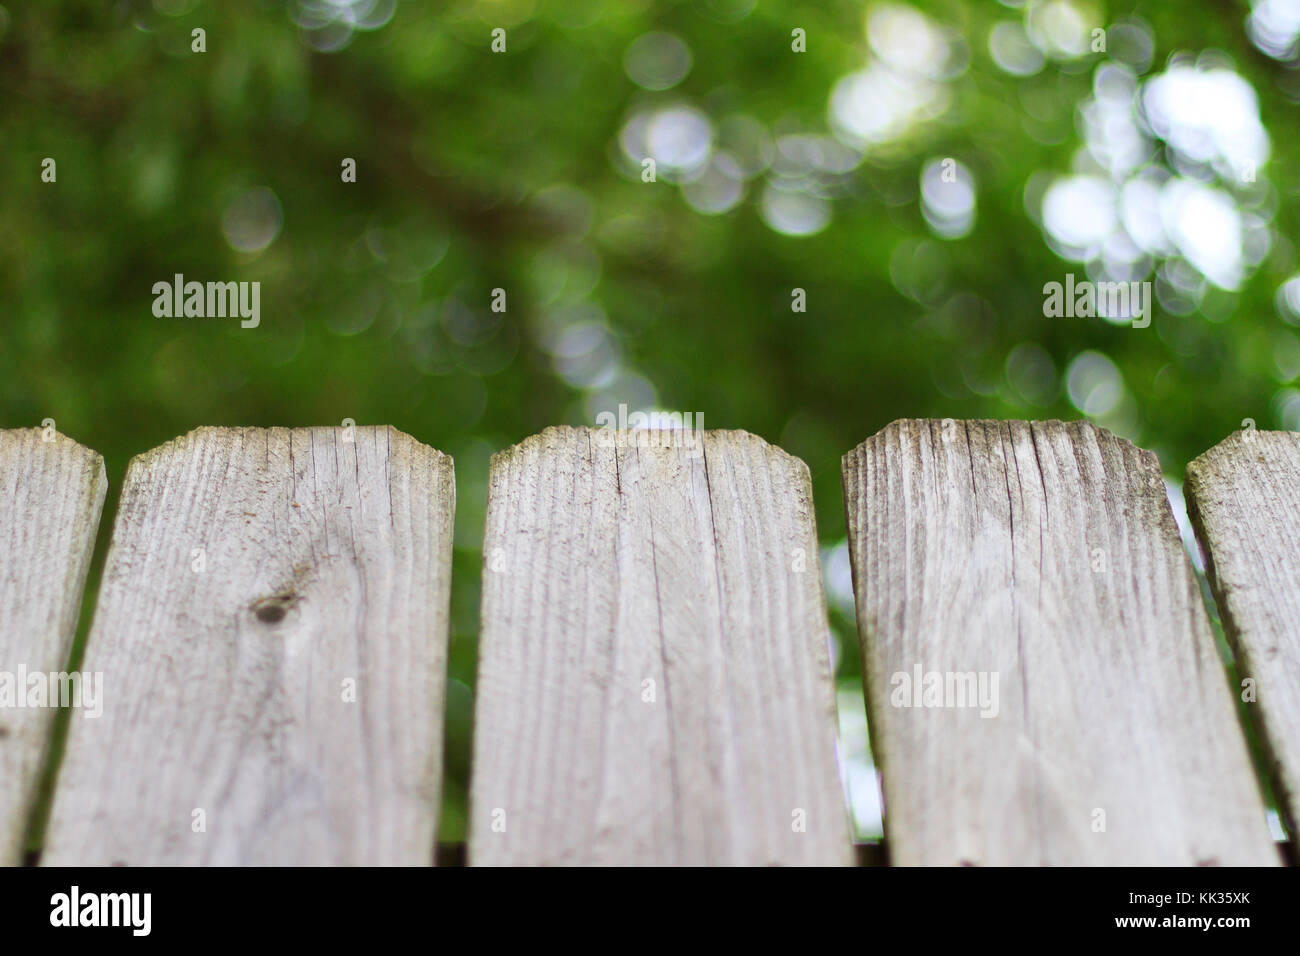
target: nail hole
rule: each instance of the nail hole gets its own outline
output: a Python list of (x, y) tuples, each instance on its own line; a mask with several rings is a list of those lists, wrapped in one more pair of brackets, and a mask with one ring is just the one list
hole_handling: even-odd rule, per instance
[(4, 739), (8, 737), (10, 733), (9, 728), (5, 727), (0, 727), (0, 739)]

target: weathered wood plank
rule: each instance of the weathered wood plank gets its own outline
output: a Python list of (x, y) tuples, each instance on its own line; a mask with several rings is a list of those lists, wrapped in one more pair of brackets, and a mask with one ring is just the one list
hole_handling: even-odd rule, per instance
[(51, 706), (29, 707), (30, 675), (64, 672), (78, 621), (85, 583), (107, 488), (103, 459), (98, 454), (57, 433), (28, 429), (0, 431), (0, 866), (22, 862), (24, 832), (56, 712)]
[(1208, 577), (1219, 606), (1224, 627), (1237, 655), (1241, 678), (1253, 681), (1242, 692), (1249, 690), (1273, 765), (1272, 769), (1279, 805), (1294, 839), (1300, 828), (1300, 433), (1250, 430), (1236, 433), (1189, 464), (1185, 484), (1189, 512), (1205, 556)]
[(358, 428), (352, 441), (342, 428), (200, 429), (133, 460), (127, 476), (84, 666), (105, 675), (104, 715), (98, 720), (74, 720), (57, 786), (42, 864), (429, 864), (433, 857), (438, 804), (454, 485), (451, 459), (388, 427)]
[(745, 432), (626, 432), (553, 427), (494, 457), (489, 482), (469, 852), (471, 864), (849, 864), (852, 845), (834, 755), (834, 706), (809, 476), (805, 464)]
[[(871, 728), (886, 796), (885, 829), (893, 861), (903, 864), (1276, 864), (1279, 859), (1194, 573), (1181, 546), (1156, 457), (1088, 423), (905, 420), (893, 423), (844, 457), (843, 476)], [(975, 691), (996, 689), (983, 706), (962, 706), (958, 675), (975, 675)], [(941, 675), (944, 696), (921, 696), (929, 673)], [(909, 693), (919, 670), (922, 687)]]

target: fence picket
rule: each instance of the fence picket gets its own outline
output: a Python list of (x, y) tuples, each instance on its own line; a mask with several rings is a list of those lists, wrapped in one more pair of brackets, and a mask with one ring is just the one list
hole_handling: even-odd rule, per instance
[(1280, 807), (1294, 836), (1300, 823), (1300, 433), (1249, 430), (1236, 433), (1189, 464), (1185, 486), (1190, 516), (1205, 554), (1207, 572), (1221, 612), (1224, 628), (1237, 653), (1243, 695), (1250, 699), (1270, 755)]
[[(56, 713), (50, 706), (27, 707), (31, 676), (64, 672), (77, 625), (85, 584), (107, 488), (102, 456), (55, 432), (38, 429), (0, 430), (0, 866), (22, 862), (24, 832)], [(50, 680), (37, 678), (49, 703)]]
[(83, 669), (105, 674), (105, 707), (100, 719), (74, 719), (56, 787), (42, 864), (429, 864), (433, 857), (438, 806), (454, 484), (451, 459), (390, 428), (203, 428), (134, 459), (127, 475)]
[[(872, 735), (884, 779), (886, 836), (893, 862), (905, 864), (1276, 864), (1279, 859), (1193, 570), (1179, 539), (1155, 456), (1088, 423), (906, 420), (894, 422), (844, 457), (844, 487)], [(996, 707), (969, 704), (970, 680), (975, 675), (975, 695), (997, 683)]]
[(469, 851), (471, 864), (846, 864), (852, 861), (850, 836), (834, 756), (834, 704), (809, 476), (803, 463), (743, 432), (637, 432), (551, 427), (494, 458), (489, 483)]

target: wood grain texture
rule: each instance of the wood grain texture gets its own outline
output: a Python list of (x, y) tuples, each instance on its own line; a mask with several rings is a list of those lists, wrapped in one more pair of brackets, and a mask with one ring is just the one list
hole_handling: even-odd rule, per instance
[(1236, 654), (1241, 678), (1253, 680), (1255, 717), (1269, 751), (1278, 802), (1293, 839), (1300, 831), (1300, 528), (1300, 433), (1250, 430), (1236, 433), (1188, 465), (1185, 488), (1190, 516), (1205, 555), (1207, 574), (1220, 609), (1222, 623)]
[(852, 861), (848, 823), (835, 761), (835, 713), (809, 476), (804, 463), (744, 432), (696, 432), (693, 444), (680, 433), (552, 427), (494, 458), (490, 475), (471, 805), (470, 864), (846, 864)]
[[(907, 420), (894, 422), (844, 457), (845, 498), (872, 737), (884, 780), (886, 838), (895, 864), (1276, 864), (1280, 859), (1267, 830), (1265, 810), (1193, 570), (1181, 545), (1155, 456), (1088, 423)], [(997, 709), (963, 706), (956, 680), (948, 697), (949, 674), (997, 677)], [(900, 674), (915, 674), (940, 674), (943, 695), (912, 697)]]
[(0, 430), (0, 681), (9, 685), (0, 689), (0, 866), (22, 862), (24, 831), (49, 740), (56, 709), (26, 707), (29, 675), (64, 671), (77, 626), (85, 584), (107, 488), (102, 456), (63, 436), (38, 429)]
[(388, 427), (357, 427), (352, 441), (341, 428), (200, 429), (131, 461), (83, 668), (104, 673), (106, 702), (99, 720), (74, 719), (57, 785), (42, 864), (427, 864), (432, 861), (438, 805), (454, 483), (451, 459)]

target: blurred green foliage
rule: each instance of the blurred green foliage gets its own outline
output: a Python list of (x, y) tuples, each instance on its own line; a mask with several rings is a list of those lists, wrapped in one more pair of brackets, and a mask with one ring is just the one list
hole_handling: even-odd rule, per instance
[[(949, 32), (959, 66), (945, 75), (946, 105), (819, 185), (831, 220), (812, 236), (783, 235), (763, 217), (761, 177), (747, 181), (745, 197), (723, 215), (702, 215), (667, 176), (646, 184), (621, 152), (620, 135), (637, 112), (687, 102), (715, 123), (742, 115), (779, 134), (827, 136), (830, 92), (871, 58), (864, 2), (644, 2), (637, 0), (402, 2), (377, 29), (319, 30), (321, 3), (61, 0), (7, 6), (0, 27), (0, 426), (31, 426), (53, 417), (59, 429), (106, 455), (114, 499), (130, 457), (200, 425), (391, 424), (456, 458), (458, 497), (443, 840), (463, 835), (486, 475), (489, 454), (553, 423), (594, 424), (594, 410), (641, 403), (703, 414), (706, 427), (749, 429), (803, 458), (812, 470), (821, 536), (829, 549), (844, 538), (838, 467), (841, 454), (896, 417), (1080, 417), (1062, 375), (1081, 351), (1109, 356), (1131, 401), (1120, 431), (1159, 454), (1170, 476), (1248, 418), (1280, 428), (1278, 336), (1291, 334), (1274, 305), (1278, 288), (1293, 272), (1297, 149), (1294, 72), (1250, 43), (1244, 3), (1174, 0), (1082, 6), (1102, 26), (1140, 14), (1154, 39), (1153, 73), (1176, 51), (1221, 50), (1256, 91), (1272, 154), (1265, 166), (1274, 239), (1260, 266), (1234, 290), (1211, 289), (1187, 315), (1157, 310), (1152, 328), (1042, 316), (1042, 286), (1082, 267), (1057, 257), (1026, 203), (1036, 173), (1067, 174), (1080, 143), (1078, 115), (1106, 53), (1052, 60), (1031, 75), (1011, 76), (990, 58), (989, 30), (1027, 15), (1021, 4), (952, 0), (912, 4)], [(261, 327), (245, 331), (233, 320), (155, 318), (150, 287), (175, 275), (262, 282)], [(946, 241), (928, 227), (918, 196), (924, 163), (955, 156), (976, 182), (976, 221), (967, 235)], [(671, 32), (692, 52), (690, 71), (668, 90), (650, 91), (631, 81), (627, 48), (648, 31)], [(1050, 388), (1032, 401), (1008, 382), (1007, 356), (1028, 342), (1051, 358)], [(850, 605), (831, 601), (843, 676), (858, 673)], [(42, 158), (57, 160), (57, 183), (40, 181)], [(489, 50), (494, 27), (507, 30), (507, 52)], [(341, 182), (342, 158), (356, 159), (357, 182)], [(794, 27), (807, 31), (807, 53), (790, 50)], [(792, 289), (806, 290), (807, 312), (791, 312)], [(192, 29), (206, 30), (206, 53), (191, 52)], [(507, 312), (490, 310), (494, 288), (508, 293)], [(241, 227), (263, 248), (236, 249)]]

